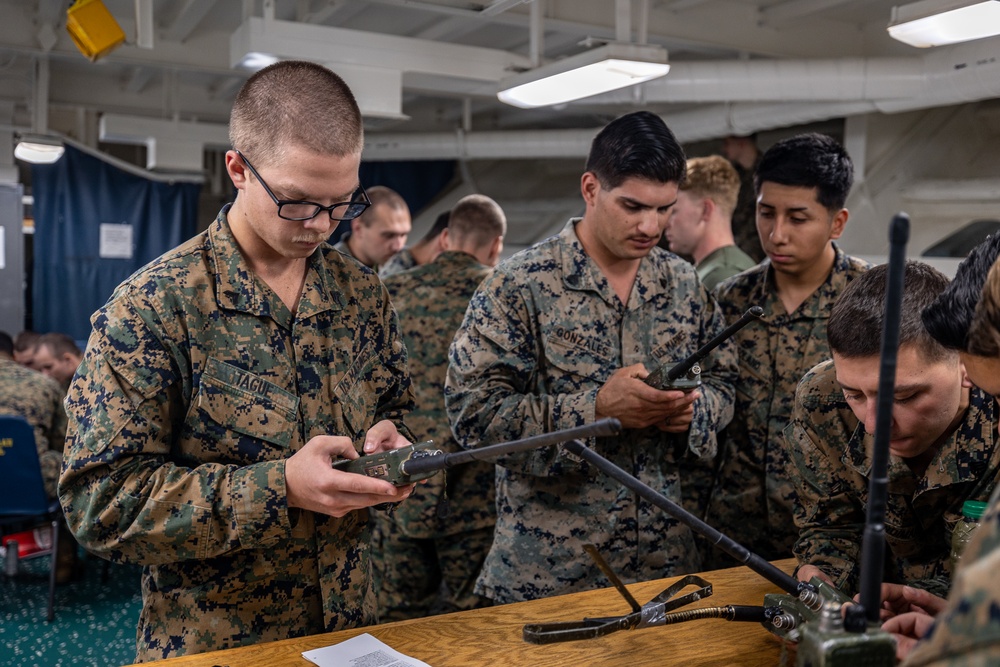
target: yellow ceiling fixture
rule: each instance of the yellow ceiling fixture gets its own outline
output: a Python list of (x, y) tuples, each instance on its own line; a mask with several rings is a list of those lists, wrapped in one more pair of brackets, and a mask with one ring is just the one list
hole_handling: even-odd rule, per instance
[(91, 61), (95, 61), (109, 52), (125, 41), (125, 35), (120, 26), (101, 0), (77, 0), (67, 11), (67, 19), (66, 28), (78, 49)]

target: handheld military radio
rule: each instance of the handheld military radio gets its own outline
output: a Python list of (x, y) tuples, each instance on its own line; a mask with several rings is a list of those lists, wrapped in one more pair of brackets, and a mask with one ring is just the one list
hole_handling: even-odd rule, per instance
[(735, 322), (717, 335), (694, 353), (678, 363), (667, 363), (660, 366), (644, 379), (645, 384), (661, 390), (677, 390), (689, 392), (701, 387), (701, 369), (698, 363), (712, 351), (749, 323), (762, 317), (763, 309), (758, 306), (753, 306)]
[(517, 440), (460, 452), (446, 453), (434, 447), (433, 441), (427, 441), (388, 451), (361, 457), (353, 460), (345, 459), (333, 462), (333, 468), (346, 472), (361, 474), (386, 480), (396, 486), (406, 485), (431, 477), (439, 471), (458, 465), (474, 461), (491, 460), (504, 455), (531, 450), (571, 440), (615, 435), (621, 431), (619, 419), (605, 418), (583, 426), (568, 428)]

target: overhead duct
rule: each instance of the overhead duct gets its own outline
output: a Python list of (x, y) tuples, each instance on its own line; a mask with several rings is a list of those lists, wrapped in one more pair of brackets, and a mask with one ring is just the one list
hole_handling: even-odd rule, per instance
[[(717, 102), (721, 104), (663, 116), (680, 140), (689, 142), (874, 112), (893, 113), (959, 104), (1000, 97), (1000, 37), (951, 47), (909, 59), (901, 58), (801, 61), (778, 60), (677, 63), (669, 76), (659, 82), (645, 84), (644, 103)], [(424, 159), (491, 159), (585, 157), (597, 129), (500, 132), (473, 132), (458, 136), (450, 133), (369, 135), (365, 150), (365, 160)], [(633, 93), (615, 93), (589, 98), (582, 105), (606, 104), (635, 105)]]
[[(363, 155), (365, 161), (456, 159), (482, 160), (491, 159), (536, 159), (583, 158), (587, 156), (593, 138), (601, 128), (590, 129), (510, 131), (455, 133), (367, 134)], [(714, 138), (731, 134), (748, 134), (754, 131), (876, 111), (875, 106), (869, 102), (829, 103), (716, 105), (664, 116), (665, 121), (680, 141), (688, 142)]]

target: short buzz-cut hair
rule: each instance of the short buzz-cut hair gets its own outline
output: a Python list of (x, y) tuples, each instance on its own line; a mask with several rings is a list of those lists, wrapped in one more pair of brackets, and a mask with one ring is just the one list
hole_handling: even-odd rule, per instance
[[(828, 322), (827, 332), (830, 349), (841, 357), (862, 358), (880, 355), (887, 284), (887, 265), (883, 264), (872, 268), (853, 280), (840, 295), (832, 308)], [(938, 270), (922, 262), (908, 260), (904, 272), (904, 290), (900, 316), (899, 345), (916, 345), (927, 360), (939, 360), (955, 353), (940, 345), (926, 329), (921, 319), (921, 311), (944, 291), (948, 285), (948, 278)]]
[(291, 60), (279, 62), (262, 69), (251, 76), (241, 88), (234, 102), (230, 117), (229, 136), (232, 147), (248, 156), (258, 167), (280, 160), (288, 147), (295, 146), (307, 148), (317, 153), (340, 157), (360, 154), (363, 146), (363, 129), (361, 113), (351, 90), (341, 78), (330, 70), (315, 63)]
[(817, 189), (817, 201), (828, 210), (835, 212), (843, 209), (853, 182), (853, 162), (844, 148), (831, 137), (816, 133), (807, 133), (794, 136), (776, 143), (763, 154), (754, 175), (754, 190), (759, 196), (763, 182), (771, 182), (782, 185)]
[(739, 175), (730, 162), (723, 157), (718, 155), (693, 158), (687, 160), (686, 178), (679, 188), (700, 199), (711, 199), (727, 218), (731, 216), (735, 209), (741, 184)]
[(674, 135), (659, 116), (647, 111), (638, 111), (617, 118), (601, 130), (593, 140), (586, 165), (586, 171), (593, 173), (603, 187), (610, 189), (618, 188), (627, 178), (638, 178), (658, 183), (682, 183), (686, 173), (686, 158), (683, 150)]
[(989, 271), (981, 298), (975, 308), (971, 325), (969, 329), (966, 350), (970, 354), (986, 357), (1000, 357), (1000, 261), (996, 261)]
[(470, 244), (477, 248), (485, 248), (494, 242), (496, 238), (504, 236), (506, 232), (506, 219), (502, 208), (490, 197), (479, 194), (471, 194), (460, 199), (451, 210), (447, 229), (451, 238), (459, 245)]
[(980, 299), (991, 268), (1000, 255), (1000, 235), (993, 235), (972, 249), (968, 256), (959, 264), (954, 278), (944, 292), (923, 310), (922, 317), (925, 326), (930, 334), (944, 347), (962, 352), (968, 351), (969, 336), (977, 304)]
[(51, 351), (53, 356), (58, 358), (67, 353), (79, 357), (83, 354), (75, 342), (69, 335), (59, 332), (51, 332), (41, 335), (37, 342), (36, 349), (46, 345)]
[(14, 351), (19, 352), (23, 352), (30, 349), (33, 350), (37, 345), (38, 340), (41, 336), (40, 333), (30, 330), (23, 330), (16, 335), (13, 342), (14, 346)]
[(404, 198), (394, 190), (386, 186), (379, 185), (365, 189), (371, 204), (357, 219), (367, 227), (370, 227), (377, 217), (374, 210), (379, 206), (385, 206), (392, 210), (404, 210), (409, 212), (408, 206)]

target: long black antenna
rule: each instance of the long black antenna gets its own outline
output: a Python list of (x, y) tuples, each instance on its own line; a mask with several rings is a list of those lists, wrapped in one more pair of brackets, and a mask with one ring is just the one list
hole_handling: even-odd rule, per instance
[(884, 565), (886, 504), (888, 485), (887, 475), (899, 338), (906, 261), (905, 253), (909, 235), (910, 218), (904, 213), (899, 213), (892, 218), (889, 230), (889, 244), (888, 278), (881, 345), (881, 353), (872, 467), (870, 477), (866, 524), (863, 538), (860, 595), (860, 608), (849, 609), (845, 621), (845, 629), (854, 632), (863, 632), (866, 628), (865, 618), (869, 623), (878, 623)]
[(676, 380), (686, 373), (699, 361), (706, 356), (719, 345), (752, 321), (762, 318), (763, 310), (760, 306), (753, 306), (735, 322), (714, 337), (689, 357), (669, 370), (667, 376), (668, 381)]
[(401, 466), (403, 473), (415, 476), (446, 469), (456, 465), (470, 462), (491, 460), (504, 455), (536, 449), (544, 446), (561, 443), (571, 439), (610, 436), (618, 434), (621, 429), (620, 420), (613, 418), (605, 418), (583, 426), (573, 427), (509, 442), (487, 446), (476, 449), (411, 459), (404, 462)]
[(584, 459), (612, 478), (709, 540), (715, 545), (780, 588), (798, 597), (803, 590), (814, 591), (813, 587), (805, 582), (799, 582), (756, 554), (752, 552), (687, 511), (682, 507), (608, 460), (585, 446), (580, 442), (576, 440), (565, 443), (564, 449)]

